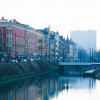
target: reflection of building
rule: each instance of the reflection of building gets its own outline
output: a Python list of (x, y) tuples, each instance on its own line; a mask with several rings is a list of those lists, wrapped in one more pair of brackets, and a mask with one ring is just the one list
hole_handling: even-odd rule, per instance
[(63, 91), (63, 90), (67, 90), (69, 93), (71, 91), (68, 91), (69, 89), (72, 90), (70, 89), (74, 90), (72, 89), (76, 90), (74, 89), (80, 89), (81, 92), (81, 89), (86, 89), (91, 90), (89, 89), (95, 88), (96, 83), (94, 79), (90, 78), (74, 77), (63, 77), (65, 76), (61, 77), (54, 76), (50, 77), (51, 76), (43, 78), (37, 78), (34, 80), (29, 80), (22, 82), (24, 81), (20, 82), (22, 81), (16, 83), (12, 85), (13, 84), (9, 85), (5, 86), (5, 85), (0, 87), (0, 93), (4, 92), (3, 93), (5, 94), (0, 94), (0, 100), (49, 100), (50, 98), (57, 97), (57, 95)]
[(95, 79), (89, 78), (75, 77), (59, 77), (59, 81), (62, 85), (66, 87), (66, 85), (63, 85), (67, 83), (68, 84), (70, 85), (68, 85), (70, 89), (76, 89), (74, 88), (79, 89), (91, 89), (95, 87)]

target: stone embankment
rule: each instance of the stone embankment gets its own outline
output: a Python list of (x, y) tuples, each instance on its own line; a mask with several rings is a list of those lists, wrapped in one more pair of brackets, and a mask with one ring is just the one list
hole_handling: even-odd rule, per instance
[(93, 74), (94, 77), (100, 80), (100, 69), (98, 69), (94, 71)]
[(90, 76), (100, 80), (100, 68), (98, 69), (90, 70), (85, 72), (85, 76)]
[(47, 62), (41, 61), (35, 61), (31, 62), (26, 62), (12, 63), (0, 63), (0, 81), (3, 81), (8, 80), (9, 81), (18, 79), (22, 79), (28, 77), (33, 77), (39, 75), (40, 75), (51, 72), (55, 70), (53, 66), (54, 65), (55, 67), (55, 65)]

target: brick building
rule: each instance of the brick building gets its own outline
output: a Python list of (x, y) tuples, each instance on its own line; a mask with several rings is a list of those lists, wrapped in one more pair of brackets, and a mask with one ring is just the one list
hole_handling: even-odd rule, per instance
[[(37, 53), (40, 53), (38, 48), (37, 47), (41, 44), (37, 41), (41, 39), (44, 41), (44, 35), (28, 25), (22, 24), (15, 20), (16, 19), (12, 20), (9, 20), (9, 22), (6, 18), (5, 20), (2, 16), (2, 19), (0, 21), (0, 57), (10, 58), (9, 59), (12, 57), (23, 57), (21, 58), (25, 57), (25, 58), (29, 57), (33, 57), (37, 55), (39, 54)], [(43, 47), (42, 48), (43, 50)], [(44, 53), (44, 50), (43, 51)]]
[(2, 18), (0, 21), (0, 52), (3, 56), (7, 58), (7, 57), (9, 58), (13, 56), (13, 57), (16, 56), (25, 55), (26, 51), (25, 53), (26, 43), (26, 29), (27, 25), (22, 24), (18, 22), (14, 19), (15, 20), (9, 20), (9, 21), (6, 19)]

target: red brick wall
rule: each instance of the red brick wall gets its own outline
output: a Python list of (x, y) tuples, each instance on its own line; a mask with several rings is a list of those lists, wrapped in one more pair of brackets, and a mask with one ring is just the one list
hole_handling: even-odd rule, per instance
[(3, 51), (6, 50), (6, 27), (2, 26), (3, 27), (0, 27), (1, 30), (2, 28), (3, 34), (2, 36), (3, 40)]

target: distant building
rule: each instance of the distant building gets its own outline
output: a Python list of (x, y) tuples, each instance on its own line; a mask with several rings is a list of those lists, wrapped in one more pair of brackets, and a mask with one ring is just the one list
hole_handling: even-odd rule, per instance
[(44, 56), (44, 50), (45, 52), (44, 47), (44, 40), (45, 38), (43, 33), (38, 31), (35, 29), (31, 27), (28, 27), (27, 32), (27, 37), (26, 35), (27, 40), (27, 44), (28, 48), (27, 46), (28, 50), (27, 48), (28, 57), (32, 58), (36, 58), (38, 56), (39, 57)]
[(43, 34), (45, 38), (45, 42), (44, 40), (45, 46), (44, 45), (45, 51), (45, 59), (48, 60), (49, 58), (50, 53), (49, 55), (50, 48), (49, 50), (50, 46), (49, 43), (50, 45), (50, 28), (48, 26), (47, 28), (39, 29), (37, 29), (37, 33), (38, 32), (44, 33)]
[(57, 60), (59, 55), (59, 33), (58, 32), (50, 31), (50, 55), (52, 60)]
[(47, 28), (41, 29), (37, 29), (38, 31), (43, 33), (45, 37), (45, 58), (48, 60), (52, 60), (53, 61), (58, 59), (59, 53), (59, 33), (58, 32), (50, 31), (50, 26)]
[(77, 31), (72, 31), (70, 32), (70, 36), (73, 40), (73, 41), (79, 45), (80, 46), (87, 50), (91, 49), (89, 48), (96, 49), (96, 31), (94, 30), (80, 31), (82, 30), (75, 30)]
[(69, 61), (74, 61), (77, 57), (77, 45), (72, 39), (68, 39), (67, 37), (66, 42), (65, 48), (66, 50), (66, 60)]
[(66, 44), (66, 39), (62, 36), (60, 36), (59, 39), (59, 59), (64, 61), (66, 56), (66, 46), (65, 48)]

